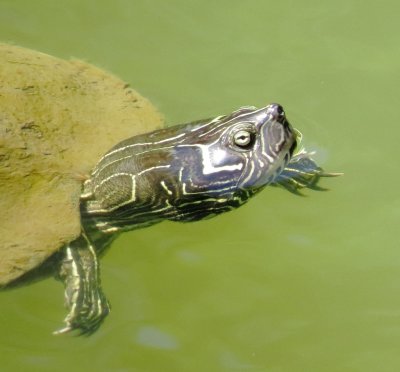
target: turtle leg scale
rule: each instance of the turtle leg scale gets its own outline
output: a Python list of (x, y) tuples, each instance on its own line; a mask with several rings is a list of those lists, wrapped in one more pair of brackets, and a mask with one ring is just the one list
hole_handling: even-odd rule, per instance
[(110, 306), (101, 288), (99, 264), (98, 259), (93, 246), (83, 231), (79, 237), (67, 245), (64, 249), (64, 257), (61, 262), (58, 275), (60, 280), (64, 281), (65, 291), (65, 301), (69, 312), (64, 321), (67, 326), (54, 332), (56, 334), (62, 334), (77, 329), (82, 334), (88, 335), (96, 331), (110, 311)]

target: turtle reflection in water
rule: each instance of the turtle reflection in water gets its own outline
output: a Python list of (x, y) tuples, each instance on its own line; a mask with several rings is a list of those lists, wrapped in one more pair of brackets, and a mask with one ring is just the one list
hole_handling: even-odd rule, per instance
[(57, 276), (65, 283), (65, 297), (69, 312), (65, 320), (66, 326), (55, 333), (62, 333), (77, 329), (82, 333), (91, 333), (96, 330), (109, 312), (109, 304), (101, 289), (98, 257), (120, 232), (146, 227), (165, 220), (188, 222), (212, 217), (239, 207), (269, 184), (283, 186), (293, 192), (305, 187), (318, 189), (319, 177), (335, 175), (325, 173), (314, 162), (306, 152), (295, 153), (299, 135), (288, 122), (282, 107), (277, 104), (271, 104), (263, 108), (244, 107), (228, 115), (168, 128), (130, 138), (118, 144), (102, 157), (83, 186), (80, 206), (82, 231), (79, 237), (65, 246), (52, 260), (57, 262)]

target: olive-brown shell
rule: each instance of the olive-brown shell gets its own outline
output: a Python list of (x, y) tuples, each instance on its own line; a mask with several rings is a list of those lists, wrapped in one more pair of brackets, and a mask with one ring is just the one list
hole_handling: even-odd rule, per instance
[(0, 44), (0, 286), (6, 285), (37, 266), (66, 243), (78, 236), (80, 232), (79, 203), (82, 182), (103, 153), (124, 138), (160, 128), (163, 122), (162, 117), (149, 102), (116, 77), (96, 67), (77, 60), (67, 61), (34, 51), (15, 46)]

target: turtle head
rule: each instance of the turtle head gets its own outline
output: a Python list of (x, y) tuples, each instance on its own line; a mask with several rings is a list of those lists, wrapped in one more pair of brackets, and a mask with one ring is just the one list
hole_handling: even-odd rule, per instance
[[(221, 136), (218, 146), (210, 149), (210, 158), (216, 163), (226, 163), (226, 167), (235, 168), (239, 171), (234, 176), (233, 182), (237, 188), (246, 189), (258, 189), (274, 181), (290, 160), (296, 146), (296, 133), (287, 120), (283, 108), (278, 104), (272, 104), (260, 109), (252, 107), (240, 109), (225, 119), (227, 125), (226, 130)], [(215, 169), (218, 169), (221, 164), (215, 164)]]
[(218, 189), (222, 193), (229, 188), (232, 192), (236, 189), (250, 190), (259, 189), (274, 181), (289, 161), (296, 146), (296, 133), (287, 120), (282, 106), (275, 104), (271, 104), (260, 109), (253, 107), (243, 107), (226, 116), (220, 116), (208, 121), (198, 123), (186, 133), (186, 140), (174, 147), (174, 169), (180, 172), (180, 182), (199, 191), (218, 193)]
[(253, 195), (267, 185), (273, 182), (289, 162), (296, 146), (296, 132), (287, 121), (283, 108), (277, 104), (271, 104), (260, 109), (253, 107), (243, 107), (226, 116), (221, 116), (209, 121), (197, 123), (192, 127), (185, 127), (186, 138), (174, 147), (172, 169), (178, 177), (175, 180), (175, 185), (179, 190), (179, 198), (175, 200), (175, 205), (179, 212), (177, 220), (193, 220), (212, 216), (236, 208), (245, 202)]
[(128, 139), (120, 143), (104, 155), (93, 171), (90, 180), (86, 181), (83, 195), (84, 205), (84, 214), (94, 217), (98, 228), (104, 225), (104, 231), (113, 225), (110, 231), (121, 229), (131, 229), (149, 225), (164, 219), (187, 221), (199, 220), (236, 208), (245, 202), (254, 194), (268, 184), (273, 182), (290, 160), (296, 145), (296, 132), (287, 121), (283, 108), (277, 104), (271, 104), (263, 108), (243, 107), (227, 115), (168, 128)]

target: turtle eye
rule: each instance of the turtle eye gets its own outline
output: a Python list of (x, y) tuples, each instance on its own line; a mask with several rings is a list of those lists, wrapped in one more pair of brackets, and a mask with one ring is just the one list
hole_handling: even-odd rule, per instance
[(239, 147), (243, 148), (247, 148), (252, 145), (254, 135), (250, 132), (246, 130), (239, 130), (239, 131), (235, 133), (233, 137), (234, 143), (236, 145)]

